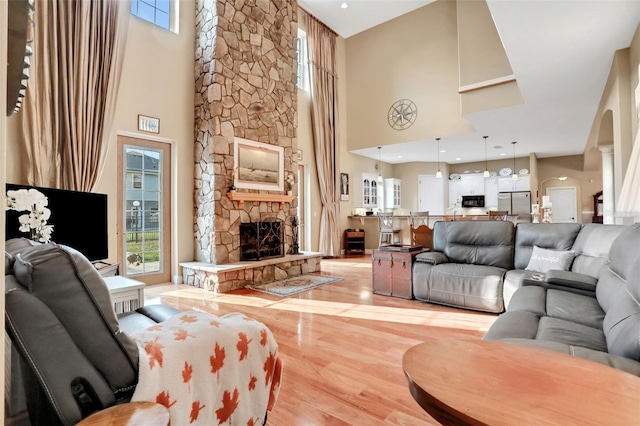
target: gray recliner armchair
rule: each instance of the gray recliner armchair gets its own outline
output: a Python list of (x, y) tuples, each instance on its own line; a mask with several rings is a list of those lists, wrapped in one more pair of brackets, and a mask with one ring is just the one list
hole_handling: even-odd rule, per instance
[(73, 425), (93, 412), (131, 399), (138, 380), (138, 349), (135, 343), (127, 334), (162, 321), (180, 311), (167, 306), (149, 306), (123, 314), (119, 319), (115, 314), (108, 290), (101, 276), (84, 256), (71, 248), (54, 244), (34, 244), (24, 239), (7, 241), (5, 256), (5, 311), (6, 329), (21, 358), (21, 367), (30, 419), (33, 425)]

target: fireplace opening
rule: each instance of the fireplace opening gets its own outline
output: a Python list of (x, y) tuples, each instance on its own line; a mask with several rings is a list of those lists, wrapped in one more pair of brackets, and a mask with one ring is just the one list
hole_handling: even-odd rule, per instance
[(284, 256), (284, 243), (283, 222), (276, 219), (257, 222), (246, 222), (240, 224), (240, 261), (251, 260), (259, 260)]

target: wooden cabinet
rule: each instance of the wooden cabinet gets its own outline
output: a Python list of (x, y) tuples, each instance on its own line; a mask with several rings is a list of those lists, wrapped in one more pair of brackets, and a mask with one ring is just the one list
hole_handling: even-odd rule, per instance
[(393, 209), (394, 208), (401, 208), (401, 180), (394, 178), (388, 178), (384, 180), (384, 202), (385, 208)]
[(412, 252), (399, 252), (378, 250), (374, 250), (373, 255), (373, 292), (378, 294), (409, 299), (413, 299), (412, 282), (412, 265), (416, 255), (423, 251), (419, 250)]
[(365, 234), (364, 230), (360, 229), (347, 229), (345, 232), (345, 254), (348, 255), (356, 254), (357, 255), (363, 255), (365, 252)]
[(513, 179), (512, 177), (500, 177), (498, 180), (498, 188), (499, 192), (507, 192), (526, 191), (530, 190), (530, 176), (521, 176), (517, 179)]

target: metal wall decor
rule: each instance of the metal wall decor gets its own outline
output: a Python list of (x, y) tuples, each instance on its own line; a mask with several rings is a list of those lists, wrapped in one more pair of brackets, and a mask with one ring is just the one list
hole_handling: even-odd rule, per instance
[(401, 99), (393, 103), (388, 113), (388, 123), (393, 129), (400, 130), (404, 130), (410, 127), (415, 122), (417, 115), (417, 107), (415, 103), (408, 99)]

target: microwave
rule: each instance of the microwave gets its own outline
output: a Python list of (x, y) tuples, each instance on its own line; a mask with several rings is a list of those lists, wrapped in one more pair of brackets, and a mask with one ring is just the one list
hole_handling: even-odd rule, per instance
[(466, 208), (484, 207), (485, 205), (485, 199), (484, 195), (472, 195), (470, 196), (462, 196), (462, 198), (461, 207)]

